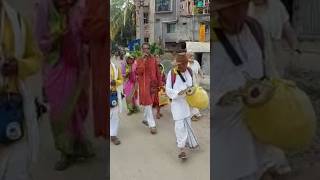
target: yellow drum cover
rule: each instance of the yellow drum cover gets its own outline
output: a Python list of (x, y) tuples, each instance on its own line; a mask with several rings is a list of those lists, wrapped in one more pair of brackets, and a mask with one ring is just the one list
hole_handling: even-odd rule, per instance
[(259, 141), (276, 146), (286, 151), (301, 150), (310, 144), (316, 132), (316, 116), (310, 100), (306, 94), (302, 91), (292, 82), (278, 79), (279, 80), (272, 80), (272, 83), (275, 87), (274, 94), (270, 100), (264, 104), (259, 106), (245, 106), (244, 111), (244, 118), (248, 126)]
[(195, 87), (189, 88), (189, 89), (186, 94), (187, 94), (186, 99), (189, 105), (192, 107), (200, 109), (204, 109), (208, 108), (209, 104), (209, 98), (207, 93), (202, 87), (196, 86)]

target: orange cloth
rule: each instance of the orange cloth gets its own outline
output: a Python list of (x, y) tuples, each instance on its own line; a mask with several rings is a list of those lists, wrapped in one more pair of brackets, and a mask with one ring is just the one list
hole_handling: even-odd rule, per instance
[(139, 87), (139, 100), (141, 105), (153, 105), (153, 102), (155, 97), (158, 92), (158, 87), (162, 86), (163, 85), (160, 72), (158, 66), (157, 59), (152, 56), (148, 56), (150, 57), (146, 57), (143, 59), (138, 59), (137, 62), (137, 72)]

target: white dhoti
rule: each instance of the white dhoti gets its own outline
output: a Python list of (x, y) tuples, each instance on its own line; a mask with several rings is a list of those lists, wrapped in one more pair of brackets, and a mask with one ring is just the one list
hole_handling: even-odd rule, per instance
[(32, 180), (30, 170), (31, 165), (30, 160), (28, 155), (29, 153), (28, 142), (27, 144), (26, 138), (23, 139), (15, 143), (8, 146), (0, 145), (0, 179), (3, 180)]
[(198, 108), (192, 108), (191, 111), (192, 116), (197, 116), (197, 117), (201, 116), (201, 114)]
[(175, 131), (177, 142), (178, 149), (179, 148), (183, 148), (188, 147), (193, 148), (199, 145), (193, 130), (191, 126), (191, 119), (189, 118), (184, 118), (186, 119), (179, 120), (175, 120)]
[(119, 111), (118, 107), (113, 107), (115, 108), (110, 108), (110, 136), (117, 136), (119, 127), (120, 120), (119, 117)]
[(154, 118), (152, 109), (152, 105), (147, 105), (149, 106), (143, 106), (144, 110), (144, 120), (148, 122), (149, 127), (152, 128), (156, 127), (155, 119)]

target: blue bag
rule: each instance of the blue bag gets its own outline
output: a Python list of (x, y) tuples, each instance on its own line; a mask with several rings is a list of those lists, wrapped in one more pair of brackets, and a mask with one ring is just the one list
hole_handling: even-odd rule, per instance
[(23, 113), (23, 99), (21, 95), (22, 94), (12, 93), (3, 93), (1, 94), (0, 95), (0, 143), (3, 144), (9, 144), (19, 140), (22, 138), (24, 134), (23, 129), (24, 111)]
[(117, 106), (118, 104), (118, 96), (117, 91), (111, 91), (110, 94), (110, 107), (112, 108)]

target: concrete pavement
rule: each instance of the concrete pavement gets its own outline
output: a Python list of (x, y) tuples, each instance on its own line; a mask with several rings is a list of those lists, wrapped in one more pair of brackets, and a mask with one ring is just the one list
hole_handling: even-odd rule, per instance
[(172, 180), (210, 180), (210, 133), (209, 112), (204, 112), (203, 118), (197, 122), (192, 122), (192, 125), (198, 138), (200, 145), (200, 150), (192, 152), (188, 160), (182, 161), (177, 157), (178, 153), (175, 141), (174, 126), (169, 106), (166, 106), (162, 111), (163, 117), (157, 121), (158, 134), (154, 135), (151, 135), (149, 129), (141, 123), (143, 117), (141, 113), (129, 117), (124, 114), (121, 117), (121, 122), (119, 132), (119, 137), (123, 143), (120, 146), (110, 145), (111, 180), (161, 180), (165, 179)]

